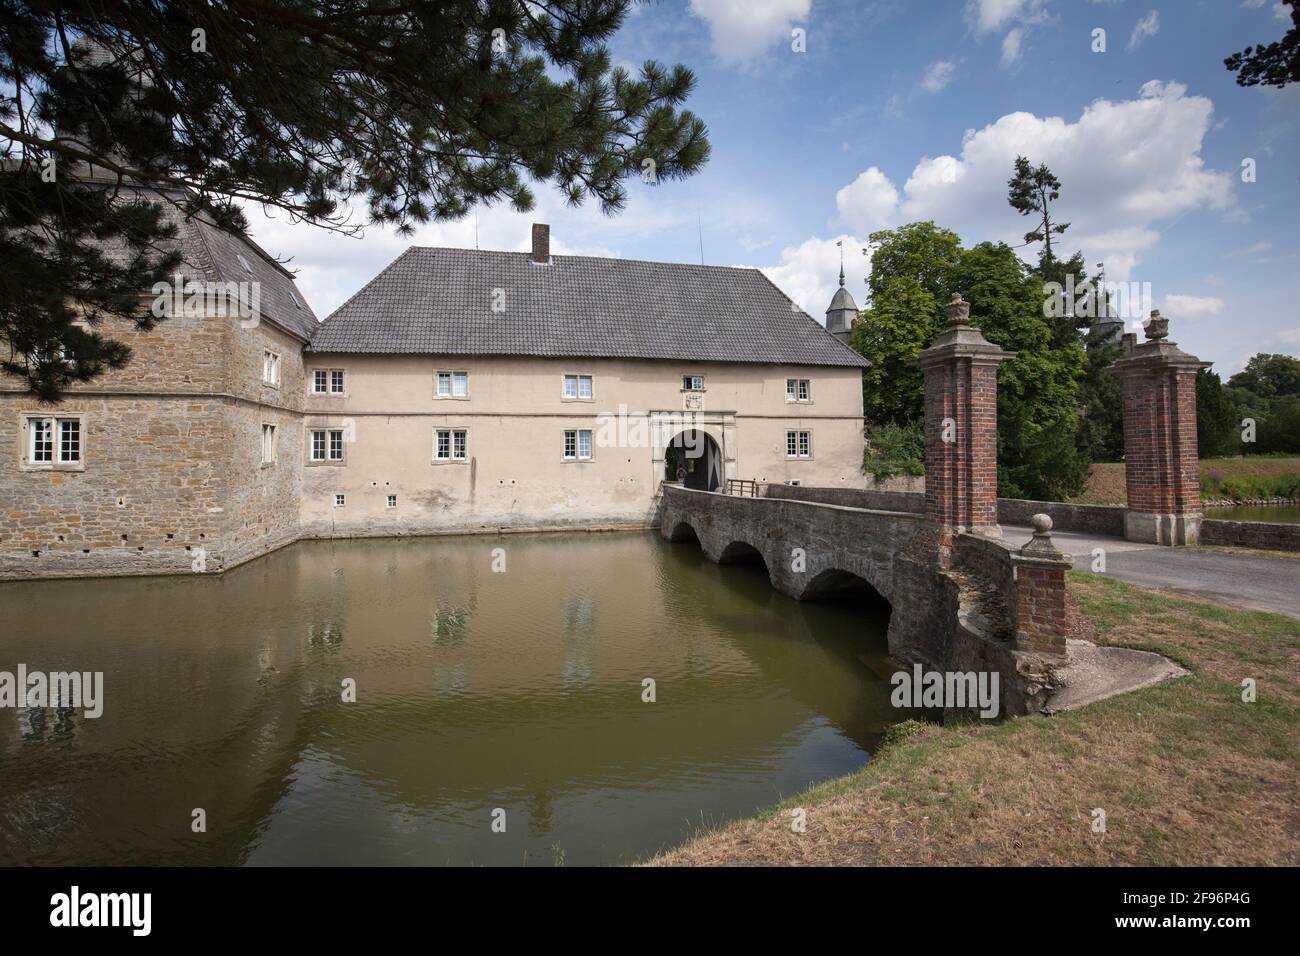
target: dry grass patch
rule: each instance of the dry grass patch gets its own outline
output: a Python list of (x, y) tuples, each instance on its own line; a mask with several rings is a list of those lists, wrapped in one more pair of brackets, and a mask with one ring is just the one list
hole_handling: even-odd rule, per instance
[[(709, 832), (651, 862), (663, 865), (854, 864), (1294, 865), (1300, 861), (1300, 804), (1295, 783), (1300, 773), (1300, 624), (1288, 618), (1163, 595), (1096, 575), (1071, 575), (1070, 590), (1083, 617), (1075, 629), (1103, 642), (1160, 651), (1192, 669), (1188, 677), (1053, 717), (950, 726), (902, 725), (865, 769), (811, 790), (764, 815)], [(1258, 701), (1242, 703), (1240, 683), (1248, 676), (1258, 683)], [(807, 833), (791, 832), (791, 809), (806, 808)], [(1106, 833), (1092, 830), (1094, 807), (1106, 812)]]
[[(1203, 481), (1213, 472), (1220, 473), (1227, 480), (1267, 480), (1300, 473), (1300, 458), (1288, 457), (1260, 457), (1209, 458), (1200, 460), (1200, 470)], [(1070, 500), (1074, 503), (1124, 505), (1126, 500), (1125, 469), (1122, 463), (1095, 463), (1091, 465), (1088, 479), (1083, 492)]]

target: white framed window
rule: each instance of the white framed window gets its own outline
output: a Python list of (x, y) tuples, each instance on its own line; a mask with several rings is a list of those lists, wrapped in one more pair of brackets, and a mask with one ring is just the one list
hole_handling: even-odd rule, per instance
[(568, 429), (564, 431), (563, 459), (567, 461), (580, 461), (591, 460), (593, 456), (592, 430), (588, 429)]
[(434, 460), (440, 462), (463, 462), (467, 460), (467, 429), (435, 429)]
[(563, 398), (567, 400), (582, 400), (589, 401), (594, 398), (594, 384), (592, 375), (572, 374), (565, 374), (563, 385)]
[(394, 510), (397, 506), (397, 495), (391, 494), (387, 496), (386, 507)]
[(312, 394), (327, 394), (337, 396), (343, 395), (345, 391), (345, 372), (341, 369), (314, 369), (312, 373)]
[(345, 495), (341, 493), (334, 494), (334, 508), (341, 508), (345, 507)]
[(274, 351), (268, 350), (264, 350), (263, 367), (263, 383), (272, 386), (279, 386), (280, 382), (280, 355)]
[(705, 379), (703, 375), (683, 375), (682, 386), (682, 391), (705, 391)]
[(468, 398), (468, 373), (464, 371), (437, 371), (436, 376), (436, 394), (438, 398)]
[(341, 369), (313, 369), (312, 374), (311, 390), (313, 394), (341, 396), (345, 391), (345, 372)]
[(789, 430), (786, 434), (786, 457), (790, 459), (798, 458), (803, 459), (811, 458), (811, 432), (807, 430)]
[(39, 466), (81, 466), (83, 459), (82, 420), (78, 417), (28, 417), (27, 422), (27, 464)]
[(809, 379), (803, 379), (789, 378), (786, 380), (787, 398), (787, 402), (801, 402), (806, 403), (811, 401), (811, 383)]
[(344, 444), (344, 429), (311, 429), (310, 434), (310, 462), (341, 462), (345, 459)]
[(265, 423), (261, 427), (261, 460), (263, 465), (271, 464), (275, 461), (276, 429), (276, 425)]

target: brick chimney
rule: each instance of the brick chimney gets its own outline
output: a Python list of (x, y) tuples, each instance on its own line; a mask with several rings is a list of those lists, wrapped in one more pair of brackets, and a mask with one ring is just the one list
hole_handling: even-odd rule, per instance
[(549, 225), (534, 223), (532, 227), (532, 252), (531, 256), (533, 261), (540, 264), (549, 264), (550, 260), (549, 231)]

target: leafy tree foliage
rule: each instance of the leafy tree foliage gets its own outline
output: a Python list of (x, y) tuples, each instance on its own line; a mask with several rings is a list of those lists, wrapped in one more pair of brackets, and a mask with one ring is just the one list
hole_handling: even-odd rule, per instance
[(1238, 453), (1239, 437), (1239, 420), (1236, 408), (1226, 392), (1217, 373), (1202, 368), (1196, 375), (1198, 456), (1202, 458), (1220, 457)]
[(907, 363), (932, 343), (943, 326), (942, 305), (958, 290), (971, 302), (971, 321), (990, 341), (1019, 354), (999, 372), (999, 482), (1001, 494), (1025, 497), (1061, 497), (1081, 490), (1087, 467), (1076, 448), (1078, 387), (1086, 358), (1078, 340), (1059, 347), (1054, 343), (1054, 324), (1044, 315), (1041, 279), (1029, 273), (1011, 248), (1003, 244), (984, 243), (964, 250), (957, 235), (928, 221), (872, 234), (871, 300), (855, 332), (853, 346), (874, 363), (865, 376), (864, 405), (871, 435), (888, 434), (880, 426), (917, 427), (923, 415), (923, 383), (920, 371)]
[(1246, 389), (1264, 398), (1300, 394), (1300, 359), (1284, 354), (1258, 353), (1248, 361), (1243, 371), (1231, 376), (1228, 384), (1233, 387)]
[(1300, 80), (1300, 5), (1290, 2), (1292, 26), (1280, 41), (1248, 47), (1225, 58), (1224, 63), (1228, 70), (1237, 74), (1237, 84), (1245, 87), (1261, 85), (1281, 87)]
[(1050, 204), (1058, 199), (1061, 183), (1045, 164), (1034, 167), (1028, 159), (1022, 156), (1017, 156), (1014, 175), (1008, 182), (1009, 191), (1008, 202), (1023, 216), (1036, 216), (1039, 220), (1039, 226), (1024, 235), (1026, 243), (1043, 242), (1044, 247), (1040, 256), (1040, 265), (1045, 267), (1053, 262), (1052, 236), (1062, 234), (1069, 228), (1069, 223), (1054, 222), (1051, 217)]
[(1240, 426), (1243, 419), (1252, 419), (1257, 427), (1255, 443), (1240, 442), (1234, 448), (1244, 454), (1259, 453), (1300, 453), (1300, 359), (1282, 354), (1259, 353), (1251, 358), (1243, 371), (1231, 377), (1223, 393), (1233, 406), (1236, 425)]
[(280, 210), (293, 220), (340, 230), (358, 229), (348, 210), (356, 204), (369, 222), (392, 224), (405, 233), (420, 222), (461, 217), (476, 203), (507, 202), (520, 212), (532, 208), (534, 183), (552, 183), (572, 204), (591, 199), (611, 214), (626, 204), (625, 180), (634, 175), (656, 183), (692, 175), (706, 161), (710, 147), (703, 122), (681, 107), (696, 83), (689, 69), (646, 62), (637, 75), (612, 66), (605, 42), (622, 22), (631, 0), (295, 0), (174, 3), (167, 0), (0, 0), (0, 135), (6, 161), (0, 167), (0, 333), (10, 348), (4, 369), (23, 376), (40, 397), (54, 400), (64, 386), (126, 363), (130, 350), (104, 336), (99, 319), (108, 314), (147, 326), (154, 320), (133, 297), (174, 268), (163, 202), (239, 233), (246, 228), (240, 200)]

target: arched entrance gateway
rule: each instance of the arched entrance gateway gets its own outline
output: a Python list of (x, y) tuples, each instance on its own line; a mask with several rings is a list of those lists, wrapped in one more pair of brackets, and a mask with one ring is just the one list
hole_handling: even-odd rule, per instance
[(665, 448), (663, 480), (681, 483), (684, 487), (696, 490), (715, 491), (722, 487), (723, 479), (723, 455), (715, 439), (702, 429), (687, 429), (676, 434)]

